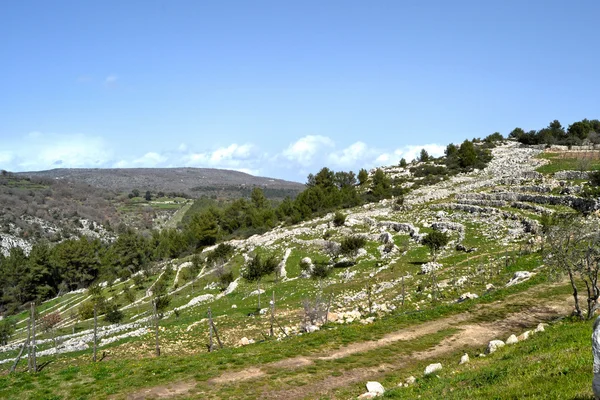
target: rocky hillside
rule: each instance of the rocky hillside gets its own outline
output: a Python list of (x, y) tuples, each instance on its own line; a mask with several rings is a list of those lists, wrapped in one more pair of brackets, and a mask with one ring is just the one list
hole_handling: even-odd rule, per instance
[[(46, 380), (17, 377), (0, 387), (0, 395), (19, 397), (145, 398), (160, 397), (251, 398), (295, 399), (316, 398), (371, 398), (393, 386), (392, 396), (411, 399), (411, 394), (426, 396), (432, 386), (437, 396), (452, 396), (430, 380), (433, 375), (443, 376), (450, 361), (447, 380), (460, 389), (473, 383), (450, 377), (460, 361), (467, 369), (471, 358), (501, 360), (504, 345), (531, 340), (539, 344), (550, 323), (569, 314), (572, 308), (568, 285), (552, 280), (541, 256), (543, 216), (575, 210), (586, 214), (588, 223), (597, 224), (598, 199), (579, 196), (584, 182), (563, 172), (546, 174), (535, 171), (547, 162), (541, 151), (508, 141), (492, 150), (493, 159), (485, 169), (451, 177), (433, 185), (417, 187), (400, 201), (394, 198), (344, 211), (345, 221), (331, 214), (289, 227), (281, 226), (266, 233), (205, 248), (199, 256), (170, 260), (154, 265), (127, 280), (101, 283), (103, 296), (124, 314), (121, 323), (111, 323), (102, 318), (98, 348), (109, 355), (101, 365), (89, 365), (93, 336), (92, 321), (84, 311), (92, 297), (86, 290), (69, 293), (38, 306), (41, 317), (55, 313), (61, 321), (38, 341), (38, 355), (53, 362), (45, 372)], [(16, 317), (16, 335), (0, 351), (0, 362), (9, 368), (26, 338), (27, 317), (24, 312)], [(171, 299), (160, 320), (159, 337), (161, 357), (154, 357), (155, 333), (152, 303), (161, 289)], [(444, 233), (450, 241), (433, 254), (422, 240), (434, 232)], [(387, 175), (408, 178), (405, 184), (419, 186), (409, 167), (386, 167)], [(542, 379), (560, 381), (572, 376), (557, 366)], [(275, 267), (258, 278), (251, 273), (258, 264)], [(536, 363), (535, 345), (524, 345), (533, 355), (521, 364)], [(65, 383), (67, 378), (88, 382), (85, 386)], [(531, 385), (512, 392), (527, 396)], [(491, 372), (479, 379), (500, 379)], [(590, 393), (570, 391), (570, 398)], [(215, 352), (206, 352), (212, 337)], [(209, 311), (217, 331), (209, 327)]]

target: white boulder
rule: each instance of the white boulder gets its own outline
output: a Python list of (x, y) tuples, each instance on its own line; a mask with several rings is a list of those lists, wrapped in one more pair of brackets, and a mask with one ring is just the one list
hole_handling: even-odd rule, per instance
[(505, 343), (508, 345), (514, 344), (518, 343), (519, 340), (518, 339), (516, 336), (517, 335), (511, 334), (513, 335), (510, 335), (508, 339), (507, 339)]
[(464, 364), (469, 363), (470, 359), (468, 354), (466, 352), (461, 358), (459, 364), (460, 365)]
[(427, 366), (424, 372), (424, 375), (428, 375), (433, 373), (434, 372), (442, 370), (442, 364), (440, 363), (435, 363)]
[(505, 344), (502, 340), (493, 340), (489, 342), (488, 345), (486, 352), (487, 354), (491, 354), (498, 350), (500, 348), (506, 345)]
[(369, 393), (373, 393), (377, 395), (383, 395), (385, 391), (384, 387), (379, 382), (373, 381), (369, 381), (366, 385), (367, 390)]

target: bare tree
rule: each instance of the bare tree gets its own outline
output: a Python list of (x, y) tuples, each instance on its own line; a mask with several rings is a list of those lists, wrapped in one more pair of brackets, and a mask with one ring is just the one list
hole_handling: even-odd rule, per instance
[(587, 319), (591, 319), (599, 306), (598, 301), (600, 294), (598, 286), (598, 276), (600, 272), (600, 230), (597, 224), (592, 225), (586, 222), (580, 217), (575, 217), (571, 214), (558, 217), (555, 224), (549, 229), (546, 235), (547, 245), (544, 252), (546, 264), (550, 267), (552, 272), (557, 276), (567, 274), (572, 288), (575, 307), (574, 314), (580, 318), (584, 318), (579, 299), (579, 287), (585, 286), (587, 297)]

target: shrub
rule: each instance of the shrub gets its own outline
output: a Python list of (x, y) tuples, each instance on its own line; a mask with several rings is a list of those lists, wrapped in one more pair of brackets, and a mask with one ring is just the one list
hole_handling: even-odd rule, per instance
[(0, 321), (0, 345), (6, 345), (11, 337), (15, 330), (16, 323), (15, 322), (12, 318), (6, 318)]
[(119, 310), (119, 306), (118, 304), (113, 302), (114, 303), (109, 304), (107, 307), (105, 314), (105, 320), (111, 323), (116, 324), (120, 323), (123, 320), (124, 316), (123, 311)]
[(231, 283), (234, 281), (234, 276), (232, 271), (227, 271), (229, 272), (223, 272), (219, 277), (219, 282), (221, 290), (225, 290), (229, 285)]
[(340, 249), (341, 253), (347, 256), (355, 256), (359, 249), (363, 247), (366, 243), (366, 239), (363, 237), (358, 235), (354, 235), (345, 238), (342, 240)]
[(343, 226), (346, 220), (346, 215), (338, 211), (339, 212), (336, 212), (333, 218), (333, 222), (334, 226), (338, 227)]

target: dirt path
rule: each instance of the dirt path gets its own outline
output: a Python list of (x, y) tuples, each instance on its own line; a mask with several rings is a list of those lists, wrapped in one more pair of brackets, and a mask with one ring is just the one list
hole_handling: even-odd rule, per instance
[[(569, 301), (570, 297), (562, 297), (544, 302), (544, 305), (532, 306), (525, 310), (510, 314), (494, 321), (478, 323), (472, 321), (507, 306), (518, 305), (526, 307), (524, 303), (536, 293), (546, 290), (555, 285), (538, 285), (523, 292), (509, 296), (502, 301), (489, 304), (479, 304), (470, 311), (430, 321), (389, 333), (377, 340), (353, 343), (344, 347), (311, 356), (300, 356), (282, 360), (259, 367), (253, 367), (240, 371), (225, 372), (219, 376), (211, 379), (207, 383), (209, 387), (235, 384), (239, 382), (268, 377), (267, 370), (272, 368), (293, 370), (311, 365), (318, 360), (333, 360), (391, 345), (399, 341), (409, 341), (450, 328), (457, 328), (461, 330), (427, 350), (398, 357), (394, 363), (365, 368), (357, 368), (345, 372), (339, 376), (330, 376), (323, 380), (317, 380), (301, 387), (291, 387), (275, 392), (264, 393), (269, 399), (301, 399), (309, 397), (313, 398), (330, 393), (337, 388), (367, 379), (372, 380), (383, 374), (402, 369), (409, 360), (433, 359), (437, 356), (458, 351), (466, 347), (475, 348), (482, 348), (492, 339), (504, 339), (511, 334), (519, 334), (543, 321), (547, 321), (570, 312), (572, 308)], [(138, 400), (154, 397), (173, 397), (187, 393), (179, 391), (165, 392), (163, 386), (131, 394), (128, 398)]]

